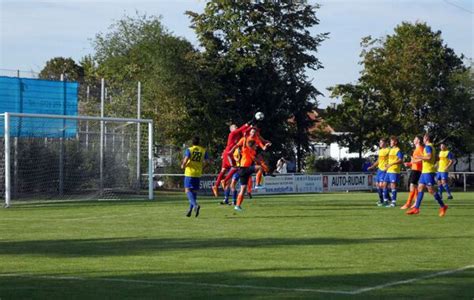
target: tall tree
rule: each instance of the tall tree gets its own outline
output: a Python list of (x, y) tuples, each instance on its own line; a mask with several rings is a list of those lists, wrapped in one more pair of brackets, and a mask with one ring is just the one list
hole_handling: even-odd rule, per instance
[[(155, 119), (155, 135), (159, 144), (180, 144), (186, 141), (194, 134), (199, 132), (205, 135), (212, 132), (212, 128), (203, 122), (199, 122), (192, 105), (187, 104), (196, 102), (211, 93), (212, 89), (207, 90), (207, 86), (212, 85), (211, 81), (203, 80), (191, 59), (195, 54), (195, 50), (189, 42), (173, 35), (163, 26), (159, 17), (138, 15), (134, 17), (125, 17), (112, 25), (107, 33), (97, 35), (94, 42), (95, 52), (94, 58), (98, 65), (98, 74), (107, 78), (108, 93), (110, 98), (107, 104), (107, 113), (119, 116), (136, 116), (137, 86), (139, 80), (142, 84), (142, 116)], [(204, 142), (209, 140), (208, 136), (203, 136)]]
[(335, 137), (336, 142), (342, 146), (348, 147), (350, 152), (357, 152), (361, 159), (364, 152), (371, 150), (378, 140), (382, 137), (387, 118), (379, 108), (379, 97), (366, 86), (360, 85), (347, 84), (343, 85), (338, 85), (330, 89), (331, 91), (331, 97), (337, 97), (342, 99), (342, 103), (334, 108), (328, 107), (322, 116), (326, 121), (340, 134)]
[(82, 81), (84, 76), (84, 69), (79, 65), (71, 58), (56, 57), (47, 61), (44, 67), (39, 74), (39, 78), (43, 79), (56, 80), (60, 80), (62, 74), (64, 74), (66, 80), (71, 81)]
[[(299, 169), (301, 169), (305, 151), (309, 149), (309, 137), (308, 130), (314, 123), (307, 115), (317, 106), (316, 97), (319, 93), (309, 81), (305, 73), (307, 69), (320, 69), (321, 64), (314, 54), (321, 42), (326, 38), (327, 34), (312, 35), (308, 29), (320, 23), (315, 14), (318, 6), (308, 5), (306, 1), (246, 1), (212, 0), (207, 3), (203, 14), (188, 12), (203, 49), (202, 56), (203, 67), (208, 68), (216, 79), (215, 83), (221, 85), (222, 97), (228, 101), (225, 110), (228, 114), (227, 118), (239, 122), (245, 121), (257, 110), (264, 111), (266, 118), (262, 125), (264, 129), (263, 135), (274, 142), (273, 152), (281, 153), (288, 149), (296, 148)], [(295, 122), (287, 122), (291, 117)]]
[[(402, 144), (408, 144), (416, 134), (428, 131), (433, 134), (435, 142), (446, 141), (458, 149), (465, 149), (463, 139), (472, 132), (472, 96), (467, 89), (466, 68), (463, 62), (463, 55), (459, 56), (443, 42), (440, 31), (435, 32), (425, 23), (409, 23), (403, 22), (395, 28), (394, 34), (376, 39), (367, 37), (362, 40), (361, 63), (364, 67), (357, 85), (340, 85), (333, 88), (333, 96), (342, 96), (343, 102), (341, 109), (333, 111), (333, 119), (338, 119), (337, 114), (344, 110), (350, 113), (350, 108), (359, 107), (356, 102), (360, 95), (353, 94), (351, 90), (355, 87), (364, 87), (372, 96), (377, 95), (369, 103), (373, 102), (363, 113), (371, 118), (377, 126), (370, 130), (381, 135), (399, 135)], [(349, 134), (356, 137), (364, 123), (355, 123)], [(354, 148), (360, 147), (361, 139), (345, 141)], [(369, 129), (363, 137), (365, 143), (371, 140), (371, 132)], [(358, 110), (356, 115), (362, 112)]]
[(434, 32), (426, 23), (408, 23), (404, 22), (396, 27), (393, 35), (388, 35), (382, 39), (374, 39), (368, 38), (364, 41), (363, 60), (364, 69), (362, 73), (361, 81), (370, 86), (381, 94), (384, 108), (391, 113), (391, 133), (401, 135), (403, 139), (408, 140), (414, 134), (425, 130), (431, 132), (438, 141), (465, 133), (468, 114), (459, 114), (458, 110), (463, 110), (469, 100), (465, 90), (460, 90), (458, 76), (466, 71), (463, 61), (463, 55), (459, 56), (445, 44), (441, 36), (441, 31)]

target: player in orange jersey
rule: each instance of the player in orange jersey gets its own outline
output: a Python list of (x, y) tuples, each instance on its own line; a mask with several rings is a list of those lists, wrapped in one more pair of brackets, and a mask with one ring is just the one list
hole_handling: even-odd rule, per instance
[(418, 192), (418, 182), (421, 175), (422, 167), (422, 160), (414, 158), (423, 155), (424, 146), (422, 144), (422, 139), (420, 136), (416, 136), (413, 141), (415, 148), (411, 157), (411, 161), (404, 164), (407, 167), (411, 167), (410, 175), (409, 176), (410, 190), (408, 198), (405, 204), (400, 208), (403, 210), (411, 207), (412, 201), (417, 198)]
[[(235, 146), (235, 147), (230, 150), (230, 153), (233, 153), (234, 150), (239, 147), (240, 148), (244, 147), (245, 143), (251, 140), (255, 141), (256, 146), (260, 147), (262, 150), (266, 150), (271, 144), (270, 142), (262, 138), (258, 132), (258, 129), (255, 127), (251, 127), (248, 132), (248, 134), (246, 133), (238, 142)], [(236, 168), (231, 169), (221, 184), (224, 188), (225, 187), (232, 177), (234, 173), (238, 171), (238, 168), (234, 167)], [(259, 160), (261, 164), (264, 164), (263, 160)], [(260, 181), (261, 184), (261, 178), (259, 182), (257, 179), (257, 185)], [(265, 166), (268, 171), (268, 167)]]
[(237, 198), (237, 202), (234, 208), (237, 211), (243, 211), (241, 206), (244, 200), (244, 196), (247, 184), (252, 174), (257, 171), (261, 169), (261, 166), (255, 164), (256, 160), (256, 145), (255, 140), (249, 140), (242, 146), (241, 151), (241, 158), (240, 165), (238, 173), (240, 178), (239, 178), (241, 186), (239, 194)]

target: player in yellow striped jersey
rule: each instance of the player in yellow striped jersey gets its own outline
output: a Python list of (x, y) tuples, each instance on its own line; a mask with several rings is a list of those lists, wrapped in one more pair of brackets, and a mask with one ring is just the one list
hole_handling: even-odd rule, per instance
[(419, 181), (418, 188), (418, 194), (416, 203), (414, 208), (413, 208), (406, 213), (410, 215), (419, 214), (421, 202), (422, 202), (424, 194), (424, 188), (427, 187), (429, 193), (433, 195), (435, 199), (440, 205), (439, 214), (440, 217), (443, 217), (446, 213), (448, 206), (444, 204), (439, 194), (435, 192), (433, 186), (435, 183), (436, 170), (435, 166), (436, 160), (436, 152), (434, 147), (431, 142), (431, 138), (429, 134), (424, 134), (424, 141), (425, 147), (423, 151), (423, 155), (413, 157), (416, 159), (422, 159), (422, 173)]
[(197, 192), (200, 187), (200, 178), (202, 174), (203, 165), (204, 161), (209, 159), (206, 149), (199, 145), (200, 143), (200, 137), (194, 137), (192, 141), (192, 146), (186, 149), (183, 160), (181, 164), (181, 168), (185, 170), (185, 174), (184, 181), (185, 192), (188, 198), (190, 205), (189, 209), (186, 215), (187, 217), (191, 216), (193, 209), (195, 210), (195, 216), (198, 217), (200, 210), (200, 206), (197, 202)]
[(390, 150), (387, 146), (387, 141), (384, 137), (379, 140), (379, 146), (378, 157), (377, 161), (372, 164), (372, 165), (368, 167), (368, 171), (377, 167), (378, 167), (376, 176), (375, 180), (379, 197), (378, 207), (384, 205), (384, 183), (386, 172), (386, 165), (388, 161), (388, 157)]
[[(389, 207), (396, 207), (397, 191), (397, 186), (400, 180), (401, 165), (403, 161), (403, 154), (398, 145), (398, 138), (395, 136), (390, 136), (390, 150), (388, 156), (388, 160), (385, 167), (387, 171), (384, 180), (383, 190), (384, 192), (384, 203)], [(390, 188), (392, 197), (391, 198), (391, 202), (389, 205), (389, 193), (388, 188)]]
[(442, 199), (442, 194), (444, 189), (448, 195), (447, 199), (453, 199), (451, 192), (448, 185), (448, 171), (454, 162), (454, 157), (451, 151), (448, 150), (446, 144), (442, 143), (440, 146), (440, 152), (438, 158), (439, 158), (438, 163), (438, 168), (436, 177), (438, 186), (438, 192)]

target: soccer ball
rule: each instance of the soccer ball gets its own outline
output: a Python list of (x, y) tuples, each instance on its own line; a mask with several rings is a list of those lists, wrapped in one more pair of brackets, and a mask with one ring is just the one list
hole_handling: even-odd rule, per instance
[(255, 119), (259, 121), (263, 120), (264, 118), (264, 114), (261, 112), (257, 112), (255, 115)]

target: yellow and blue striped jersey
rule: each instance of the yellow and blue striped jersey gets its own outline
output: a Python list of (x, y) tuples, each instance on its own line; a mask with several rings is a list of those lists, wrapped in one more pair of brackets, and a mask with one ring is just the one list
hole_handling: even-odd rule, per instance
[(431, 143), (427, 143), (423, 151), (423, 155), (425, 156), (431, 153), (431, 159), (429, 160), (423, 160), (422, 165), (422, 173), (436, 173), (435, 162), (436, 164), (436, 152), (432, 144)]
[(452, 153), (448, 150), (444, 150), (439, 152), (438, 172), (447, 172), (448, 170), (449, 161), (454, 159), (454, 157)]
[[(388, 157), (388, 164), (391, 164), (401, 159), (403, 160), (403, 154), (400, 149), (399, 147), (394, 147), (390, 149)], [(391, 165), (387, 170), (387, 173), (400, 173), (401, 168), (401, 164)]]
[(386, 147), (388, 148), (383, 148), (379, 150), (378, 155), (378, 169), (382, 171), (386, 171), (386, 165), (388, 162), (388, 158), (390, 150), (390, 148)]
[(203, 160), (208, 159), (208, 155), (206, 149), (200, 146), (195, 145), (185, 150), (185, 157), (188, 157), (189, 159), (186, 165), (185, 170), (185, 176), (190, 177), (201, 177), (202, 173), (203, 165)]

